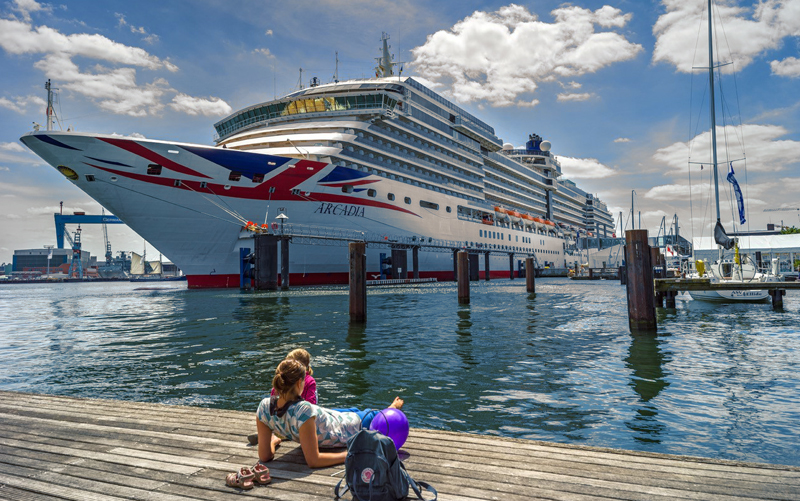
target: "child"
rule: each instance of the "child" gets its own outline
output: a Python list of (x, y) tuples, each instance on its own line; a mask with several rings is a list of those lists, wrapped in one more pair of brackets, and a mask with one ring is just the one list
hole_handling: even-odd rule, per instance
[[(257, 410), (258, 446), (259, 459), (261, 463), (272, 461), (275, 452), (274, 433), (299, 442), (308, 466), (314, 468), (336, 465), (344, 463), (347, 451), (333, 452), (320, 452), (318, 447), (346, 447), (347, 441), (363, 428), (368, 428), (378, 410), (350, 411), (339, 411), (318, 406), (305, 401), (300, 398), (305, 389), (306, 370), (302, 363), (292, 359), (287, 359), (279, 364), (273, 382), (273, 387), (278, 395), (263, 399)], [(401, 409), (404, 401), (397, 396), (390, 407)]]
[[(298, 348), (291, 351), (285, 358), (298, 361), (304, 366), (306, 373), (304, 384), (305, 384), (303, 392), (300, 398), (312, 404), (317, 404), (318, 398), (316, 387), (316, 380), (312, 377), (313, 371), (310, 365), (310, 355), (308, 351), (302, 348)], [(258, 442), (258, 434), (248, 435), (248, 440), (251, 445), (256, 445)], [(274, 386), (270, 392), (270, 396), (277, 396)], [(280, 443), (280, 439), (274, 437), (276, 447)]]

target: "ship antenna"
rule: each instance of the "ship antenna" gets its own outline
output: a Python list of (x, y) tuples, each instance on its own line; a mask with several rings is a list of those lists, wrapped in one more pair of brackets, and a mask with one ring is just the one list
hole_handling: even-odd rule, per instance
[(299, 70), (299, 80), (298, 82), (299, 88), (301, 91), (304, 87), (303, 86), (303, 82), (302, 78), (303, 70), (301, 67)]
[(53, 131), (53, 123), (54, 119), (59, 122), (59, 128), (60, 126), (60, 122), (57, 117), (54, 109), (55, 91), (59, 89), (51, 87), (51, 81), (49, 78), (44, 86), (47, 91), (47, 103), (46, 116), (47, 120), (46, 125), (46, 131)]
[(335, 54), (335, 67), (334, 82), (337, 83), (339, 82), (339, 77), (338, 66), (339, 62), (338, 57), (338, 51), (336, 51)]

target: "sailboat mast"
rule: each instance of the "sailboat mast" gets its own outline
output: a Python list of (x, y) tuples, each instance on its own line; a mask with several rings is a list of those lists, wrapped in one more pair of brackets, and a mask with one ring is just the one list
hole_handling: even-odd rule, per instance
[(716, 132), (715, 109), (714, 74), (713, 44), (712, 31), (712, 0), (708, 0), (708, 36), (709, 68), (710, 104), (711, 138), (712, 136), (712, 150), (714, 181), (715, 189), (716, 213), (717, 222), (720, 222), (720, 210), (718, 178), (717, 151)]

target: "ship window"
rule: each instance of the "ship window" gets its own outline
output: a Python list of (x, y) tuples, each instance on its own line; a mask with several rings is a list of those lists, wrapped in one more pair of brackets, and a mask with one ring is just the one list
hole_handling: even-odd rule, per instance
[(296, 188), (291, 190), (291, 194), (294, 195), (299, 196), (300, 194), (300, 189), (299, 189)]
[(150, 175), (159, 175), (161, 174), (162, 166), (157, 164), (149, 164), (147, 170), (147, 174)]
[(232, 171), (229, 175), (229, 180), (232, 181), (238, 181), (240, 180), (242, 175), (240, 172), (236, 172)]
[(388, 200), (393, 201), (395, 200), (395, 195), (389, 192), (387, 196)]
[(347, 184), (342, 187), (342, 192), (345, 193), (352, 193), (353, 191), (353, 186), (351, 185), (347, 185)]
[(450, 212), (451, 214), (452, 210), (450, 206), (448, 206), (447, 205), (446, 210), (449, 214)]
[(265, 175), (262, 173), (255, 173), (257, 174), (253, 174), (252, 181), (255, 183), (260, 183), (264, 181), (264, 179)]
[(181, 185), (181, 180), (177, 179), (175, 179), (173, 185), (175, 187), (180, 187)]
[(405, 197), (404, 200), (405, 203), (407, 204), (411, 204), (411, 198), (409, 197)]
[(419, 204), (422, 207), (437, 210), (439, 209), (439, 205), (434, 203), (420, 200)]
[(88, 182), (94, 182), (95, 180), (95, 179), (94, 175), (86, 175), (85, 177)]
[(367, 194), (370, 197), (376, 197), (377, 193), (375, 189), (368, 189)]

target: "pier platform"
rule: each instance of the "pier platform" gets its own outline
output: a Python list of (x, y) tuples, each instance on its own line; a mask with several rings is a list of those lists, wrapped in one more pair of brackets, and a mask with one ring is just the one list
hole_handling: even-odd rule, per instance
[[(245, 412), (109, 400), (87, 399), (0, 391), (0, 500), (133, 500), (183, 501), (195, 499), (222, 500), (249, 498), (310, 501), (334, 499), (333, 488), (343, 474), (343, 466), (312, 470), (307, 467), (297, 443), (283, 443), (270, 467), (273, 483), (243, 491), (225, 486), (225, 475), (243, 466), (252, 466), (257, 460), (256, 448), (248, 445), (246, 436), (255, 431), (254, 412)], [(420, 429), (413, 429), (400, 454), (413, 478), (433, 484), (442, 501), (510, 500), (517, 501), (537, 499), (564, 500), (616, 499), (649, 501), (682, 499), (695, 500), (800, 499), (800, 468), (638, 452)]]

